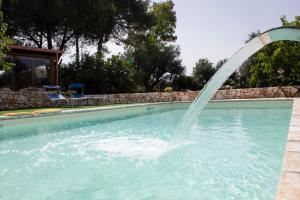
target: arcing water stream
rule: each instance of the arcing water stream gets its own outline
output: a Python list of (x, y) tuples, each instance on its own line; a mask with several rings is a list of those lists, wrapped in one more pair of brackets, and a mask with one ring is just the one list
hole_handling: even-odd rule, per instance
[(217, 91), (233, 72), (237, 70), (249, 57), (270, 43), (283, 40), (296, 41), (300, 42), (300, 27), (280, 27), (265, 32), (259, 36), (255, 38), (249, 42), (232, 56), (214, 75), (204, 87), (188, 109), (176, 130), (175, 135), (175, 140), (180, 141), (184, 138), (197, 117), (201, 112), (201, 111)]

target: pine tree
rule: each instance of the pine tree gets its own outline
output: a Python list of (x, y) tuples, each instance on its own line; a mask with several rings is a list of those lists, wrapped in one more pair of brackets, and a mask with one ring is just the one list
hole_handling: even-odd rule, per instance
[(0, 0), (0, 70), (3, 70), (8, 71), (11, 69), (12, 65), (12, 63), (7, 62), (5, 59), (6, 54), (9, 50), (9, 46), (13, 44), (13, 42), (10, 38), (5, 35), (7, 28), (6, 24), (3, 22), (3, 18), (1, 4), (2, 6), (2, 0)]

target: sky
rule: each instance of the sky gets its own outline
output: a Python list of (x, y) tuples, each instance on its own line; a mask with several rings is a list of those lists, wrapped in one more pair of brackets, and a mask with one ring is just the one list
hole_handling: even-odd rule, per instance
[(196, 62), (201, 58), (208, 58), (211, 62), (215, 63), (224, 58), (229, 58), (239, 49), (243, 46), (250, 33), (259, 30), (263, 32), (271, 28), (281, 26), (280, 16), (286, 15), (289, 20), (293, 20), (295, 15), (300, 15), (300, 0), (212, 0), (173, 0), (177, 17), (177, 23), (176, 34), (178, 38), (177, 41), (181, 48), (181, 56), (183, 63), (186, 67), (187, 74), (190, 74)]
[[(173, 0), (177, 18), (177, 24), (176, 31), (177, 39), (176, 44), (180, 45), (182, 62), (186, 69), (186, 73), (190, 75), (195, 64), (200, 58), (207, 58), (215, 64), (220, 60), (225, 58), (229, 58), (239, 49), (243, 46), (250, 33), (259, 30), (262, 32), (275, 27), (281, 26), (280, 16), (286, 15), (288, 20), (294, 20), (294, 16), (300, 15), (300, 0), (212, 0)], [(122, 51), (122, 47), (116, 45), (112, 42), (108, 42), (107, 46), (112, 55)], [(96, 48), (92, 48), (88, 50), (93, 53)]]

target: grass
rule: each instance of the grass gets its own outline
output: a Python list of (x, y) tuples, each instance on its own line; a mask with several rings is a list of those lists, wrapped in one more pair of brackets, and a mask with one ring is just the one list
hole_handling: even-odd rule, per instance
[(5, 114), (6, 113), (10, 113), (27, 112), (32, 112), (43, 109), (59, 109), (66, 110), (83, 109), (94, 108), (103, 107), (114, 106), (123, 105), (121, 104), (112, 104), (114, 105), (109, 105), (93, 106), (77, 106), (69, 107), (71, 106), (65, 107), (49, 107), (33, 108), (20, 109), (10, 110), (0, 110), (0, 116)]

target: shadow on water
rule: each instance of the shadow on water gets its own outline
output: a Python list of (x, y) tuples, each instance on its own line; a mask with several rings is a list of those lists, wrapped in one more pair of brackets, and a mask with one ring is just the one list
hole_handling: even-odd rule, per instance
[(76, 113), (64, 115), (59, 115), (40, 117), (30, 118), (15, 120), (10, 125), (6, 126), (0, 128), (0, 141), (5, 139), (35, 135), (56, 133), (60, 131), (68, 130), (72, 130), (111, 122), (116, 121), (127, 120), (131, 118), (136, 118), (141, 116), (150, 115), (167, 112), (174, 110), (185, 110), (189, 107), (187, 103), (181, 103), (179, 104), (170, 104), (156, 105), (126, 108), (107, 110), (92, 112), (80, 113)]

